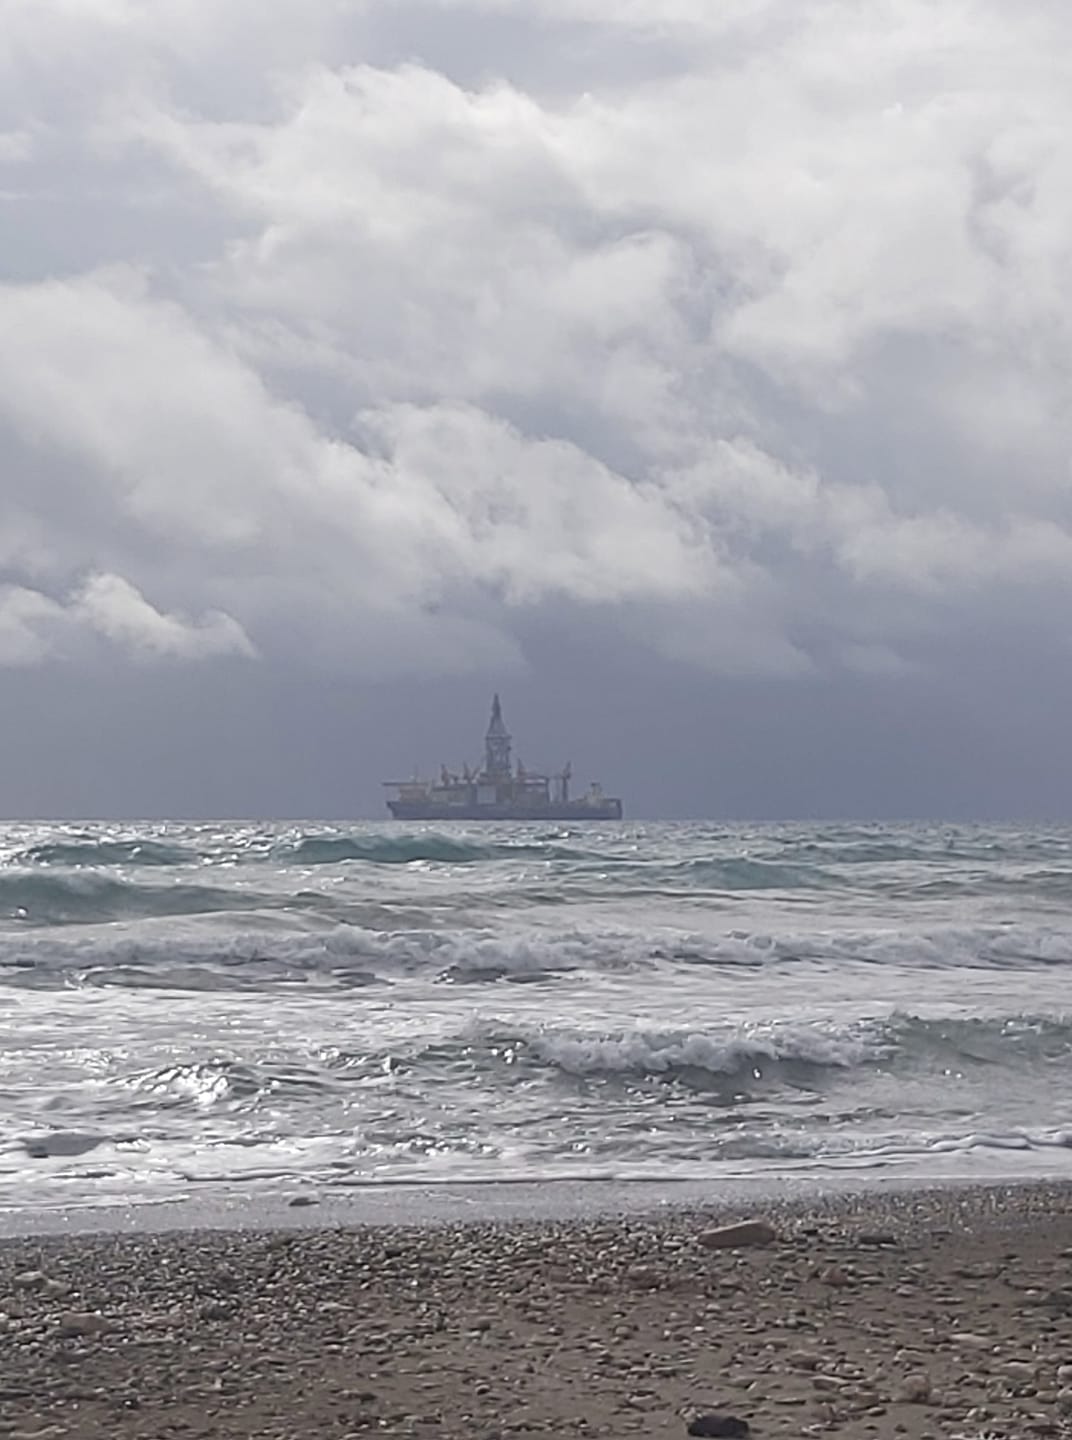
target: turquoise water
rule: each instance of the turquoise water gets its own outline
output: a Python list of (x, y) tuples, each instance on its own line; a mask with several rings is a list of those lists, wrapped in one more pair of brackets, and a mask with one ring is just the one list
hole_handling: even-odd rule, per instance
[(1000, 1177), (1065, 1174), (1072, 1166), (1072, 830), (1027, 827), (610, 825), (592, 826), (14, 825), (0, 829), (0, 1205), (77, 1205), (172, 1197), (212, 1186), (271, 1189), (552, 1177), (709, 1178), (838, 1174)]

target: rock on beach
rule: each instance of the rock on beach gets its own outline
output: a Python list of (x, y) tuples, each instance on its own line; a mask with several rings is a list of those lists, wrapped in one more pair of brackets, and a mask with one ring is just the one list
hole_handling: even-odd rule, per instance
[(697, 1237), (701, 1247), (712, 1250), (768, 1246), (774, 1243), (778, 1237), (774, 1226), (764, 1219), (752, 1219), (705, 1230)]

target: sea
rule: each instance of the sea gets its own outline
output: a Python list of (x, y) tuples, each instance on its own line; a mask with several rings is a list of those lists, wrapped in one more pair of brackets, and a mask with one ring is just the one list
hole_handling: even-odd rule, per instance
[(711, 1182), (809, 1179), (1008, 1180), (1072, 1175), (1072, 829), (1042, 826), (833, 824), (392, 825), (387, 823), (15, 824), (0, 828), (0, 1210), (136, 1205), (219, 1193), (316, 1198), (362, 1187), (470, 1185), (517, 1181)]

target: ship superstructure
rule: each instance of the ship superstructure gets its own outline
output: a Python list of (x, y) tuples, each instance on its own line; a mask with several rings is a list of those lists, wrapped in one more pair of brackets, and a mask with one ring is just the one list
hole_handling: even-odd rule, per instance
[(441, 766), (439, 782), (417, 779), (383, 782), (392, 794), (386, 802), (389, 810), (396, 819), (411, 820), (616, 820), (622, 817), (622, 800), (604, 796), (600, 786), (594, 783), (584, 795), (570, 799), (571, 765), (549, 775), (527, 771), (521, 761), (512, 762), (512, 738), (506, 727), (498, 694), (494, 695), (490, 721), (485, 738), (483, 767), (476, 772), (466, 764), (459, 774)]

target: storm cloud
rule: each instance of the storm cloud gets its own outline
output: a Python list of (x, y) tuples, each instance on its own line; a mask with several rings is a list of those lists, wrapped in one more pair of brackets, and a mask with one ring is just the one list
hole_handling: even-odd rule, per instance
[[(490, 686), (515, 694), (537, 747), (574, 744), (588, 763), (607, 755), (650, 813), (920, 813), (921, 809), (1059, 811), (1072, 800), (1056, 716), (1068, 705), (1072, 584), (1072, 12), (1055, 1), (797, 0), (276, 0), (6, 0), (0, 46), (0, 668), (9, 692), (7, 790), (21, 810), (370, 810), (379, 777), (481, 731)], [(54, 717), (88, 695), (140, 767), (83, 736), (97, 781), (55, 755), (78, 742)], [(303, 762), (301, 737), (326, 709), (366, 719), (360, 760), (335, 719)], [(175, 695), (197, 696), (198, 721), (175, 711)]]

